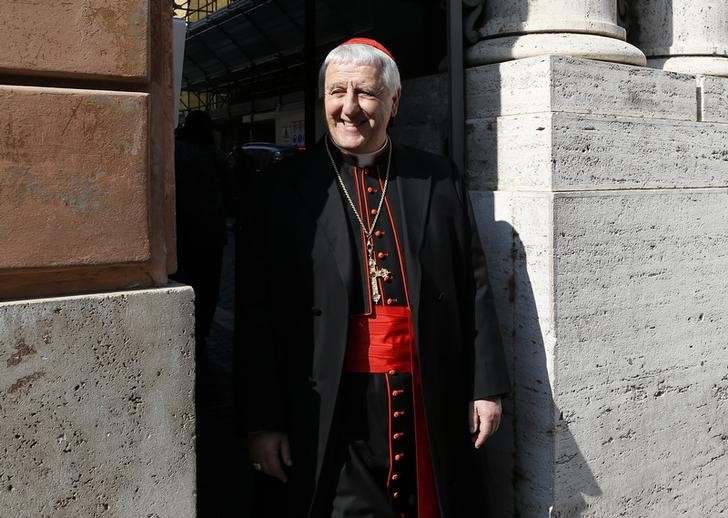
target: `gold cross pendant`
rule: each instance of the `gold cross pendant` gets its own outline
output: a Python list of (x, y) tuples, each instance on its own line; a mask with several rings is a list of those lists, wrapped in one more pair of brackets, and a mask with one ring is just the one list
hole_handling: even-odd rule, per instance
[(371, 287), (372, 297), (373, 303), (379, 303), (381, 299), (381, 295), (379, 288), (378, 279), (385, 279), (389, 277), (390, 273), (386, 268), (378, 268), (373, 258), (370, 258), (369, 263), (369, 272)]

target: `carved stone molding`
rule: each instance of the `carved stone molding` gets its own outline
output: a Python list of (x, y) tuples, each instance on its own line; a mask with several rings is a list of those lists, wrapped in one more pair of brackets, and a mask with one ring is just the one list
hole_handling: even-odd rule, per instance
[(469, 44), (473, 44), (477, 42), (479, 38), (478, 29), (482, 23), (485, 0), (462, 0), (464, 9), (463, 12), (463, 34), (465, 39)]
[(464, 2), (473, 9), (466, 18), (466, 24), (480, 22), (480, 27), (469, 29), (468, 36), (470, 40), (476, 31), (480, 40), (466, 51), (466, 61), (470, 66), (510, 60), (546, 54), (558, 54), (638, 65), (645, 65), (645, 57), (640, 50), (625, 42), (626, 30), (618, 24), (618, 0), (488, 0), (484, 2), (473, 0)]

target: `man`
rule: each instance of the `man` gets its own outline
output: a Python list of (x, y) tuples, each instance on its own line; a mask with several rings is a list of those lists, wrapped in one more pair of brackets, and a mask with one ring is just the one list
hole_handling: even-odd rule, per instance
[(202, 352), (213, 321), (218, 299), (223, 253), (226, 237), (226, 211), (232, 205), (230, 170), (223, 154), (217, 147), (214, 139), (212, 120), (207, 112), (194, 110), (189, 113), (178, 133), (175, 144), (176, 210), (178, 271), (171, 277), (176, 281), (191, 285), (195, 292), (195, 334), (198, 354)]
[(337, 517), (483, 517), (475, 452), (498, 427), (501, 412), (500, 397), (509, 390), (482, 250), (463, 183), (449, 160), (390, 142), (386, 129), (397, 112), (401, 93), (398, 69), (391, 54), (377, 41), (359, 38), (341, 44), (328, 55), (321, 69), (321, 83), (328, 134), (316, 148), (270, 174), (248, 225), (251, 260), (239, 275), (244, 286), (248, 405), (246, 413), (250, 457), (254, 468), (285, 483), (288, 516)]

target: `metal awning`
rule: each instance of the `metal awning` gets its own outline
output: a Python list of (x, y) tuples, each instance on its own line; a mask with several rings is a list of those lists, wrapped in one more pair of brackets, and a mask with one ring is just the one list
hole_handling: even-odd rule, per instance
[[(237, 0), (209, 16), (191, 24), (187, 30), (182, 88), (193, 92), (252, 87), (259, 94), (269, 93), (277, 95), (284, 91), (301, 90), (303, 85), (305, 4), (302, 0)], [(350, 0), (346, 2), (335, 0), (316, 0), (316, 46), (326, 52), (336, 42), (344, 38), (365, 33), (371, 29), (371, 16), (361, 16), (371, 11), (370, 3), (363, 0)]]

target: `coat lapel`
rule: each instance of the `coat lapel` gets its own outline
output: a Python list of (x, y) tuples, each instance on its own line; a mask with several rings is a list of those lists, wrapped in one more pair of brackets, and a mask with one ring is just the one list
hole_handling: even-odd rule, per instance
[[(331, 254), (343, 284), (350, 294), (353, 282), (351, 236), (344, 206), (333, 171), (324, 147), (320, 144), (310, 153), (298, 179), (298, 190), (316, 225), (316, 232), (321, 232), (323, 238), (328, 244), (328, 250), (319, 250), (318, 253)], [(395, 145), (393, 149), (392, 165), (400, 201), (400, 217), (403, 224), (402, 232), (404, 236), (403, 250), (406, 267), (406, 274), (411, 305), (418, 304), (421, 269), (419, 258), (430, 208), (431, 194), (431, 174), (426, 169), (428, 164), (423, 164), (410, 155), (404, 147)]]
[(351, 292), (352, 272), (351, 243), (350, 232), (343, 203), (332, 167), (322, 146), (318, 145), (312, 152), (298, 178), (299, 184), (298, 191), (314, 220), (317, 234), (321, 233), (323, 240), (328, 243), (328, 250), (317, 249), (318, 239), (314, 239), (314, 248), (312, 252), (332, 257), (342, 281), (348, 292)]
[(393, 164), (400, 200), (401, 219), (404, 223), (403, 230), (405, 244), (403, 250), (406, 268), (406, 273), (410, 302), (413, 309), (417, 307), (419, 299), (421, 272), (421, 267), (419, 259), (430, 207), (431, 189), (431, 175), (423, 169), (424, 165), (409, 157), (406, 148), (394, 146)]

